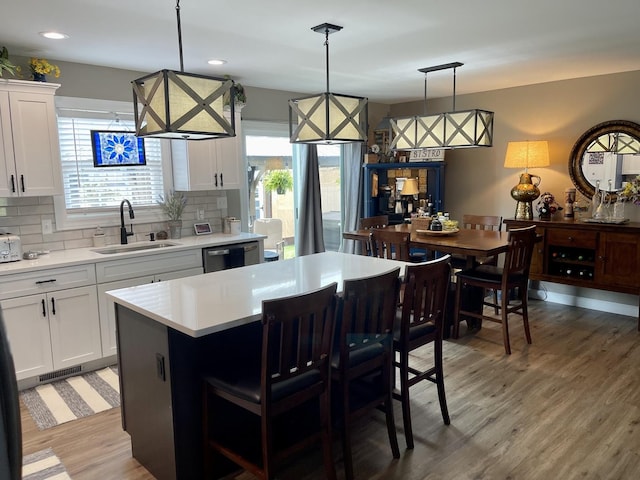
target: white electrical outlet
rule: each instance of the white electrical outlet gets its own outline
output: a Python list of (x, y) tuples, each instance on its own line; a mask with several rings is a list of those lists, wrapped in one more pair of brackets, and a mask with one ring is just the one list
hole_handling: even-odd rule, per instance
[(217, 208), (219, 209), (223, 209), (227, 208), (227, 198), (225, 197), (218, 197), (217, 200)]
[(42, 222), (42, 231), (43, 235), (53, 234), (52, 224), (52, 220), (50, 219), (43, 219)]
[(204, 220), (205, 216), (205, 209), (203, 208), (198, 208), (197, 211), (197, 219), (200, 220)]

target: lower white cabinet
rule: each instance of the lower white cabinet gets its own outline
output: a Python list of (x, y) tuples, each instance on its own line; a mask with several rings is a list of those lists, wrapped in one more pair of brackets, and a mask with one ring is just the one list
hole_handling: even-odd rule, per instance
[(100, 318), (100, 322), (103, 356), (117, 355), (116, 327), (114, 303), (106, 297), (105, 292), (118, 289), (131, 287), (160, 281), (164, 281), (196, 275), (204, 273), (202, 267), (195, 267), (193, 268), (173, 271), (152, 275), (143, 276), (111, 282), (98, 284), (98, 289)]
[(101, 358), (102, 353), (98, 313), (98, 298), (95, 285), (6, 299), (2, 301), (2, 309), (16, 370), (16, 375), (18, 380), (44, 374)]

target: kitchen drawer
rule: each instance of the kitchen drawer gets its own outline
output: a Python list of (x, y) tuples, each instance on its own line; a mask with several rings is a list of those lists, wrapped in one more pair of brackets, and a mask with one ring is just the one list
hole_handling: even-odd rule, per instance
[(95, 285), (96, 281), (96, 273), (94, 264), (87, 264), (67, 267), (48, 269), (25, 273), (20, 273), (9, 275), (4, 275), (0, 277), (0, 299), (13, 298), (28, 295), (48, 292), (70, 288), (91, 285)]
[(128, 279), (148, 275), (152, 275), (198, 267), (202, 268), (202, 249), (194, 249), (169, 252), (161, 254), (154, 254), (118, 260), (97, 263), (96, 267), (97, 283), (102, 283)]
[(547, 234), (547, 245), (552, 246), (561, 246), (581, 248), (592, 249), (596, 249), (598, 232), (596, 231), (591, 231), (568, 229), (548, 229)]

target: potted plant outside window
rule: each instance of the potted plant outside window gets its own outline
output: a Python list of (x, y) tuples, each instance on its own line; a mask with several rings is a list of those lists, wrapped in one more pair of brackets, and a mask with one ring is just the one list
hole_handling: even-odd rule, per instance
[(285, 194), (289, 190), (293, 190), (293, 179), (289, 170), (271, 170), (265, 174), (263, 181), (264, 188), (268, 192), (275, 190), (278, 194)]
[(171, 190), (165, 195), (159, 195), (159, 198), (157, 202), (161, 207), (163, 211), (169, 218), (168, 225), (171, 239), (181, 238), (181, 234), (182, 222), (181, 218), (187, 203), (187, 200), (183, 193), (181, 193)]

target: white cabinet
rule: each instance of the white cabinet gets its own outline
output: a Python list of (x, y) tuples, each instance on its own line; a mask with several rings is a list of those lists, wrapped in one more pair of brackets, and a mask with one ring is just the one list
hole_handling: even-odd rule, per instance
[(116, 260), (97, 264), (98, 297), (99, 301), (100, 323), (103, 356), (116, 355), (117, 353), (115, 310), (113, 302), (106, 297), (105, 292), (122, 288), (126, 288), (154, 282), (163, 281), (195, 275), (203, 274), (201, 250), (197, 249), (166, 254), (158, 254), (125, 260)]
[(2, 277), (0, 284), (3, 299), (1, 304), (6, 325), (9, 342), (14, 358), (17, 380), (44, 374), (101, 358), (102, 353), (98, 312), (98, 298), (95, 283), (95, 265), (82, 265), (80, 266), (46, 270)]
[(48, 196), (62, 193), (61, 168), (58, 133), (54, 101), (54, 94), (59, 85), (47, 83), (16, 80), (0, 79), (0, 197), (29, 196)]
[(179, 140), (172, 140), (172, 159), (174, 179), (174, 188), (179, 191), (224, 190), (240, 188), (242, 178), (242, 138), (239, 119), (240, 113), (236, 110), (236, 137), (197, 141)]

